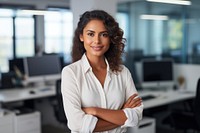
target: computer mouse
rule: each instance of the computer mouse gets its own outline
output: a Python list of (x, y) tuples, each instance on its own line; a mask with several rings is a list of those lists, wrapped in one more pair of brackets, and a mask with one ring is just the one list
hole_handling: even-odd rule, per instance
[(28, 92), (31, 94), (35, 94), (35, 91), (32, 90)]

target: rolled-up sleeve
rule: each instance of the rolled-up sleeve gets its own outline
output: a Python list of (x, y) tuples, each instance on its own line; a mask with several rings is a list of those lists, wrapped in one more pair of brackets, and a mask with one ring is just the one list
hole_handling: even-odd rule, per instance
[(62, 72), (61, 89), (63, 100), (63, 104), (65, 112), (68, 122), (68, 126), (71, 130), (72, 132), (85, 133), (89, 133), (93, 132), (94, 129), (98, 120), (95, 116), (89, 115), (84, 113), (81, 106), (80, 93), (77, 82), (75, 76), (73, 72), (70, 68), (66, 67), (62, 70)]
[[(131, 108), (127, 108), (123, 109), (124, 112), (127, 118), (127, 119), (124, 124), (125, 125), (120, 126), (123, 128), (124, 127), (131, 127), (138, 126), (138, 125), (140, 121), (141, 119), (142, 121), (143, 111), (143, 105), (144, 107), (143, 102), (139, 107)], [(129, 97), (135, 93), (138, 93), (136, 89), (131, 75), (128, 69), (124, 69), (126, 70), (125, 74), (126, 73), (126, 99), (127, 101)]]
[(133, 109), (131, 108), (127, 108), (123, 110), (127, 118), (127, 119), (124, 124), (123, 126), (122, 124), (122, 128), (125, 127), (133, 127), (138, 126), (139, 123), (142, 118), (143, 106), (142, 104), (140, 107), (133, 108)]

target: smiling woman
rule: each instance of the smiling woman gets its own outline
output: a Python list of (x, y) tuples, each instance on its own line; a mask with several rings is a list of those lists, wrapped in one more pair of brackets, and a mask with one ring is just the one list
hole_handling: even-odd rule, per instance
[(61, 87), (63, 99), (64, 108), (68, 122), (68, 126), (72, 131), (72, 133), (79, 132), (87, 133), (96, 132), (105, 132), (109, 130), (109, 133), (121, 133), (126, 132), (126, 128), (129, 127), (137, 126), (142, 117), (143, 105), (140, 97), (139, 97), (130, 73), (128, 69), (123, 65), (121, 57), (124, 50), (124, 44), (123, 33), (115, 19), (106, 12), (101, 10), (86, 11), (80, 18), (77, 29), (76, 28), (73, 44), (72, 55), (73, 63), (63, 68), (62, 73)]
[(98, 20), (91, 20), (86, 26), (83, 31), (83, 34), (80, 35), (80, 39), (83, 43), (84, 41), (84, 47), (86, 50), (87, 51), (86, 54), (88, 58), (92, 58), (98, 56), (102, 56), (108, 49), (110, 45), (110, 39), (108, 35), (108, 33), (102, 21)]

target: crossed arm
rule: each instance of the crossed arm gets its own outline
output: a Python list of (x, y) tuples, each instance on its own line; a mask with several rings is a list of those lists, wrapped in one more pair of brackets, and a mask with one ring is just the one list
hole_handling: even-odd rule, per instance
[(137, 97), (137, 94), (132, 94), (134, 95), (130, 96), (128, 100), (124, 103), (123, 107), (119, 110), (113, 110), (101, 108), (96, 107), (92, 107), (82, 108), (85, 113), (88, 114), (98, 117), (98, 121), (94, 130), (95, 131), (97, 132), (110, 130), (122, 125), (124, 125), (124, 124), (127, 119), (127, 118), (123, 110), (123, 109), (128, 108), (133, 108), (137, 107), (141, 105), (142, 101), (140, 97)]

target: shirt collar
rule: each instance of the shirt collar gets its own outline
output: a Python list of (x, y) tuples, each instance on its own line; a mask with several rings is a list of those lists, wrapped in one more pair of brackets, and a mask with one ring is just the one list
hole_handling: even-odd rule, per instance
[[(90, 70), (92, 70), (92, 67), (90, 65), (85, 53), (84, 53), (81, 59), (82, 64), (81, 62), (82, 66), (83, 64), (83, 69), (85, 73)], [(107, 65), (107, 72), (110, 72), (110, 69), (109, 64), (106, 58), (105, 57), (105, 61)]]

